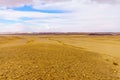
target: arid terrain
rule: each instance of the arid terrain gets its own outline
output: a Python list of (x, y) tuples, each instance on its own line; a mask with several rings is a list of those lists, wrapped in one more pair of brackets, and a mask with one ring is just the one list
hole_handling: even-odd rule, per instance
[(120, 36), (105, 35), (101, 36), (85, 35), (1, 35), (0, 38), (0, 80), (120, 80)]

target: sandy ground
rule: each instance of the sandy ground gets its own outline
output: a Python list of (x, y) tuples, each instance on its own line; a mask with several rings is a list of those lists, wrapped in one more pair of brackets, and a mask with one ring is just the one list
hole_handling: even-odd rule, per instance
[(42, 35), (40, 36), (0, 36), (0, 80), (120, 80), (120, 36), (97, 36), (67, 35)]

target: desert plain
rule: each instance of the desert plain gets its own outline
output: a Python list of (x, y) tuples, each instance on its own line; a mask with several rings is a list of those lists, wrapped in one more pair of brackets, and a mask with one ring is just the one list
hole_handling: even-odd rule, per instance
[(0, 80), (120, 80), (120, 36), (105, 35), (101, 36), (80, 35), (1, 35), (0, 38)]

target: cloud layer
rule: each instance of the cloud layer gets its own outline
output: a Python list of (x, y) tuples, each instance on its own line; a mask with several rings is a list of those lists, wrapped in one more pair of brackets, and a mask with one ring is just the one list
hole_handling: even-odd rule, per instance
[[(119, 12), (120, 6), (120, 0), (64, 0), (22, 0), (0, 0), (0, 32), (92, 32), (90, 31), (97, 32), (95, 31), (103, 32), (107, 31), (108, 32), (116, 32), (120, 31), (120, 10)], [(58, 13), (53, 12), (56, 10), (57, 11), (61, 10), (65, 11), (69, 11), (68, 12)], [(21, 8), (21, 10), (15, 10), (13, 9), (17, 7)], [(29, 11), (26, 9), (31, 9), (29, 8), (34, 8), (30, 11)], [(41, 10), (45, 10), (48, 12), (42, 12)], [(40, 10), (36, 12), (35, 10)], [(23, 10), (24, 8), (24, 12)]]
[[(38, 4), (40, 5), (41, 3), (46, 4), (50, 4), (64, 2), (79, 2), (77, 3), (84, 2), (89, 2), (87, 3), (91, 2), (90, 3), (94, 2), (101, 3), (114, 4), (119, 4), (120, 2), (120, 0), (11, 0), (13, 1), (9, 0), (0, 0), (0, 6), (3, 7), (16, 7), (28, 5), (35, 5), (35, 7), (37, 3)], [(38, 5), (37, 4), (37, 6), (38, 6)], [(41, 5), (41, 7), (42, 7), (42, 6)]]
[(33, 4), (31, 3), (34, 1), (30, 0), (11, 0), (13, 1), (9, 0), (0, 0), (0, 6), (3, 7), (15, 7), (27, 5)]
[(92, 1), (100, 3), (104, 3), (113, 4), (120, 4), (120, 0), (90, 0)]

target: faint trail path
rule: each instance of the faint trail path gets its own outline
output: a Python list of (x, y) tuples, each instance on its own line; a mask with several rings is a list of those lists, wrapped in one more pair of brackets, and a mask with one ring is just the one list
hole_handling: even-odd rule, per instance
[(50, 40), (58, 42), (58, 43), (63, 45), (66, 46), (78, 49), (84, 49), (84, 48), (79, 47), (68, 44), (62, 41), (51, 38), (47, 38)]
[[(115, 68), (117, 68), (119, 77), (120, 77), (120, 65), (119, 67), (120, 63), (120, 59), (118, 57), (109, 55), (107, 54), (103, 54), (105, 58), (106, 59), (110, 60), (111, 64), (113, 62), (114, 64), (114, 62), (118, 64), (119, 65)], [(63, 41), (51, 38), (48, 39), (51, 40), (52, 40), (57, 42), (65, 46), (74, 47), (72, 48), (81, 49), (87, 50), (83, 47), (84, 48), (80, 47), (79, 47), (72, 45), (71, 45), (68, 43), (63, 42)], [(101, 42), (101, 44), (102, 44), (102, 43)], [(109, 44), (108, 43), (108, 45), (109, 45)], [(88, 49), (88, 51), (89, 51), (89, 50)], [(93, 52), (94, 52), (94, 51), (93, 50)]]
[[(105, 56), (105, 59), (109, 59), (111, 63), (113, 62), (113, 63), (115, 62), (116, 63), (119, 65), (116, 67), (118, 71), (118, 74), (120, 78), (120, 67), (119, 64), (120, 64), (120, 59), (117, 58), (113, 56), (111, 56), (107, 54), (103, 54)], [(71, 44), (71, 45), (69, 43), (66, 43), (62, 41), (57, 39), (53, 39), (53, 38), (48, 38), (50, 40), (58, 42), (60, 44), (64, 45), (64, 46), (72, 47), (72, 48), (76, 48), (76, 49), (84, 49), (84, 50), (87, 50), (84, 47), (83, 48), (82, 47), (77, 47), (77, 46)], [(94, 52), (94, 51), (93, 51)], [(107, 58), (106, 58), (107, 57)], [(111, 60), (110, 59), (111, 59)]]

